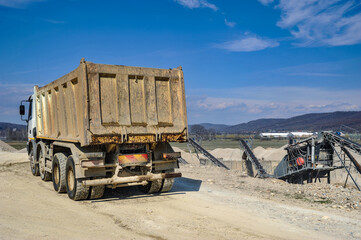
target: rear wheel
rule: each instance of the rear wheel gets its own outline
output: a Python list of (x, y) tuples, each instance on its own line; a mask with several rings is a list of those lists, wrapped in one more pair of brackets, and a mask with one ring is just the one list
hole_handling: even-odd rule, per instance
[[(173, 186), (174, 182), (174, 178), (170, 178), (168, 179), (164, 179), (152, 181), (148, 182), (148, 184), (144, 186), (139, 186), (139, 190), (143, 192), (144, 193), (152, 193), (167, 192), (171, 190)], [(174, 169), (170, 169), (163, 172), (174, 172)]]
[[(167, 179), (163, 179), (163, 182), (161, 192), (167, 192), (171, 190), (174, 184), (174, 178), (171, 178)], [(171, 169), (169, 170), (164, 171), (167, 173), (174, 172), (174, 169)]]
[(105, 186), (94, 186), (90, 188), (89, 200), (90, 199), (98, 199), (103, 197), (105, 189)]
[(29, 156), (30, 163), (30, 167), (31, 171), (34, 176), (38, 176), (40, 175), (39, 170), (39, 164), (37, 163), (35, 163), (34, 153), (34, 149), (32, 149)]
[(67, 156), (63, 153), (56, 153), (52, 162), (52, 178), (54, 190), (58, 192), (58, 193), (62, 193), (66, 192), (66, 168)]
[(161, 188), (162, 188), (162, 184), (163, 180), (156, 180), (154, 181), (149, 181), (147, 185), (143, 186), (139, 186), (139, 190), (144, 193), (156, 193), (160, 192)]
[(164, 179), (163, 181), (163, 185), (161, 191), (162, 192), (167, 192), (171, 190), (174, 184), (174, 178), (169, 178), (171, 179)]
[(75, 166), (74, 161), (72, 156), (70, 155), (67, 160), (66, 167), (66, 185), (67, 191), (69, 198), (76, 201), (79, 200), (83, 200), (88, 198), (89, 192), (89, 187), (87, 187), (83, 186), (80, 179), (76, 179), (75, 172)]
[(42, 147), (39, 152), (39, 168), (40, 176), (43, 181), (47, 181), (51, 180), (51, 175), (48, 171), (47, 173), (45, 166), (46, 166), (46, 159), (42, 149)]

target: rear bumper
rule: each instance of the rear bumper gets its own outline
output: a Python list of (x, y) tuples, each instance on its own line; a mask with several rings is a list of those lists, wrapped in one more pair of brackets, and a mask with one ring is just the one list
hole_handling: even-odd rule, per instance
[[(182, 176), (182, 174), (180, 173), (160, 173), (158, 174), (153, 174), (134, 176), (124, 177), (120, 177), (114, 176), (111, 178), (87, 180), (82, 181), (82, 185), (87, 186), (91, 186), (110, 185), (116, 186), (119, 185), (142, 185), (148, 181), (152, 181), (171, 178), (177, 178)], [(134, 184), (131, 183), (136, 183)]]

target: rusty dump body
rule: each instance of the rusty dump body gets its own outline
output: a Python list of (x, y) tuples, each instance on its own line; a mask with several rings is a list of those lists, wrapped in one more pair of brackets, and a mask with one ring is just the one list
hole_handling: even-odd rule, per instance
[(41, 88), (35, 87), (37, 125), (37, 139), (44, 139), (78, 143), (81, 147), (86, 146), (105, 144), (175, 142), (183, 142), (187, 140), (187, 121), (183, 73), (181, 67), (174, 69), (160, 69), (114, 65), (96, 64), (82, 60), (78, 68), (66, 75)]

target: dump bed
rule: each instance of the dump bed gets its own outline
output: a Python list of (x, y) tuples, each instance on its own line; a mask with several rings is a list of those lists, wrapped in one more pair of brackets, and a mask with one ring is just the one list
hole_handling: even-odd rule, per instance
[(160, 69), (99, 64), (82, 61), (78, 68), (66, 75), (43, 87), (36, 89), (37, 137), (41, 138), (65, 141), (78, 142), (83, 146), (95, 144), (116, 143), (150, 143), (160, 141), (167, 142), (176, 141), (181, 142), (187, 140), (187, 119), (183, 73), (181, 67), (174, 69)]

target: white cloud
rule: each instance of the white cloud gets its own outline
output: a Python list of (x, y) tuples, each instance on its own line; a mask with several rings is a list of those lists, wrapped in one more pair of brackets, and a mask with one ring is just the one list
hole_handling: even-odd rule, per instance
[(281, 10), (281, 18), (277, 25), (282, 28), (290, 30), (291, 34), (299, 41), (295, 45), (304, 46), (320, 46), (324, 45), (329, 46), (338, 46), (358, 44), (361, 43), (361, 14), (359, 10), (360, 6), (359, 2), (351, 0), (346, 1), (336, 0), (322, 0), (324, 1), (312, 0), (303, 1), (295, 0), (280, 0), (276, 8)]
[(0, 0), (0, 6), (3, 6), (13, 8), (21, 8), (27, 5), (28, 4), (35, 2), (39, 2), (44, 1), (46, 0)]
[(341, 111), (361, 111), (361, 89), (345, 90), (333, 90), (320, 88), (302, 87), (291, 87), (287, 86), (281, 87), (247, 87), (235, 89), (193, 89), (187, 91), (187, 109), (190, 123), (208, 122), (210, 118), (215, 123), (219, 123), (236, 124), (260, 118), (285, 118), (310, 113), (315, 113)]
[(196, 106), (203, 109), (212, 111), (213, 110), (220, 110), (237, 107), (246, 107), (246, 105), (242, 99), (225, 98), (207, 97), (206, 98), (199, 100), (196, 102)]
[(209, 8), (215, 11), (219, 10), (218, 9), (218, 7), (214, 4), (207, 2), (209, 1), (203, 0), (173, 0), (176, 2), (184, 6), (185, 7), (192, 9), (197, 8)]
[(225, 23), (227, 26), (232, 28), (235, 27), (236, 23), (231, 21), (227, 21), (227, 19), (223, 20), (225, 21)]
[(266, 6), (274, 2), (274, 0), (258, 0), (260, 3)]
[(230, 51), (235, 52), (249, 52), (262, 50), (267, 48), (271, 48), (279, 46), (279, 43), (275, 41), (261, 38), (256, 36), (247, 36), (247, 35), (238, 39), (230, 41), (225, 42), (221, 44), (216, 45), (216, 47)]

